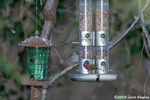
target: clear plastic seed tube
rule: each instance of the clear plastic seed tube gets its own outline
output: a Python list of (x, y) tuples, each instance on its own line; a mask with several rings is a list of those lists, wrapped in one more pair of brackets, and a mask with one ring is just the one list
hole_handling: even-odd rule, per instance
[(94, 5), (96, 5), (95, 14), (95, 22), (96, 20), (95, 27), (96, 31), (107, 31), (108, 33), (109, 29), (109, 0), (96, 0), (96, 4)]
[(80, 40), (80, 52), (79, 50), (80, 58), (80, 73), (83, 74), (89, 74), (93, 73), (93, 72), (95, 69), (95, 60), (94, 56), (95, 50), (94, 52), (95, 40), (95, 32), (92, 30), (94, 30), (93, 21), (94, 23), (93, 10), (94, 12), (93, 7), (93, 0), (79, 0), (79, 28), (80, 34), (79, 32)]
[(79, 27), (80, 31), (92, 31), (93, 29), (93, 0), (79, 0)]
[(96, 0), (95, 5), (96, 5), (95, 12), (95, 25), (96, 45), (95, 53), (96, 59), (96, 73), (99, 74), (105, 74), (109, 73), (109, 41), (108, 43), (109, 39), (109, 0)]

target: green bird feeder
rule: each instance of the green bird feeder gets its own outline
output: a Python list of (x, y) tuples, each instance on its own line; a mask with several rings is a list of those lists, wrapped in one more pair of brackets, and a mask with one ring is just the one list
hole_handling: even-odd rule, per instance
[(50, 51), (51, 45), (50, 45), (48, 40), (44, 38), (36, 36), (35, 37), (31, 37), (23, 41), (19, 45), (24, 47), (24, 64), (25, 74), (25, 78), (24, 78), (22, 83), (26, 85), (31, 85), (38, 86), (42, 85), (40, 86), (47, 84), (47, 81), (46, 81), (48, 77), (50, 70)]

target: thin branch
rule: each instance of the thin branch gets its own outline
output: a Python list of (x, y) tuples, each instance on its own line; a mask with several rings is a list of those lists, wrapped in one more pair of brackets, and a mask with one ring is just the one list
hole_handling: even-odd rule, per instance
[(143, 13), (145, 9), (149, 6), (150, 0), (146, 0), (148, 1), (146, 2), (144, 7), (143, 7), (142, 11)]
[[(147, 42), (145, 38), (143, 38), (143, 42), (145, 49), (145, 51), (149, 59), (150, 59), (150, 55), (148, 46)], [(143, 34), (143, 33), (142, 32), (142, 34)]]
[(41, 37), (46, 38), (48, 38), (50, 35), (51, 34), (56, 22), (56, 11), (58, 6), (59, 0), (47, 0), (46, 4), (44, 8), (44, 14), (45, 22), (44, 23), (42, 32)]
[(52, 47), (54, 50), (59, 59), (59, 63), (61, 64), (65, 63), (64, 62), (60, 55), (55, 47)]
[[(131, 30), (133, 31), (141, 28), (141, 23), (137, 23), (137, 25)], [(146, 26), (149, 26), (150, 24), (150, 20), (147, 20), (145, 23)]]

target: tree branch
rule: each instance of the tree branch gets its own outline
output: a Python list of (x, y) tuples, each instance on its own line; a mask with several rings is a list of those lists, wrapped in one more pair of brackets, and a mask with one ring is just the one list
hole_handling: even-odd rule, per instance
[(40, 94), (41, 90), (40, 92), (40, 87), (36, 87), (32, 86), (31, 89), (31, 95), (30, 100), (40, 100), (41, 98), (41, 92)]
[(56, 21), (56, 11), (58, 6), (59, 0), (47, 0), (46, 4), (44, 8), (44, 18), (45, 22), (44, 23), (42, 32), (41, 37), (45, 38), (49, 38), (50, 35), (55, 25)]

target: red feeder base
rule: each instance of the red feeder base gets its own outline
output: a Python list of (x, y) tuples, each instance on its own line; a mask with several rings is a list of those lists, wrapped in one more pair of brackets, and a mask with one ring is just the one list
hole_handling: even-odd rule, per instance
[(47, 81), (42, 82), (30, 81), (24, 81), (20, 84), (27, 85), (40, 87), (41, 86), (48, 85), (49, 82)]

